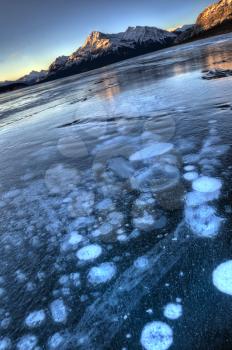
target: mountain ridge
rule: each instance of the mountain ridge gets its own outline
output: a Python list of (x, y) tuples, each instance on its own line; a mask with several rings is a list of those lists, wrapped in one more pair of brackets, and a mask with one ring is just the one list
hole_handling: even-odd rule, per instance
[(211, 5), (204, 9), (199, 15), (194, 25), (184, 25), (168, 31), (156, 27), (142, 26), (128, 27), (124, 32), (109, 34), (103, 33), (99, 31), (92, 31), (85, 40), (84, 44), (68, 56), (59, 56), (51, 63), (47, 71), (42, 71), (38, 72), (34, 71), (15, 81), (6, 82), (0, 83), (0, 92), (10, 91), (15, 89), (72, 75), (98, 68), (129, 58), (161, 49), (170, 46), (201, 38), (207, 36), (224, 33), (232, 30), (232, 0), (219, 0), (218, 2)]

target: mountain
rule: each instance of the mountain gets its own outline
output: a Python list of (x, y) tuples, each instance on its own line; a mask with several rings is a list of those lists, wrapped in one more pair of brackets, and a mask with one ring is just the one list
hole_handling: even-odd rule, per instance
[(47, 75), (47, 71), (45, 70), (41, 70), (40, 72), (36, 71), (32, 71), (28, 74), (24, 76), (17, 80), (17, 82), (22, 83), (24, 83), (30, 85), (38, 82), (44, 79)]
[(180, 26), (179, 26), (175, 28), (170, 29), (169, 31), (175, 34), (179, 35), (185, 32), (193, 29), (194, 25), (195, 24), (191, 24), (187, 25), (188, 24)]
[(221, 0), (214, 4), (207, 7), (198, 17), (194, 26), (186, 31), (182, 33), (176, 38), (175, 43), (178, 44), (183, 42), (200, 38), (232, 31), (232, 0)]
[(137, 26), (135, 27), (130, 27), (124, 32), (113, 34), (107, 34), (96, 31), (92, 32), (87, 38), (83, 46), (82, 46), (69, 56), (63, 56), (59, 57), (50, 65), (47, 78), (44, 80), (49, 80), (73, 74), (79, 73), (115, 62), (141, 54), (160, 49), (173, 44), (176, 37), (176, 34), (154, 27), (142, 26)]
[(198, 16), (195, 27), (195, 33), (200, 33), (204, 31), (208, 31), (214, 29), (223, 25), (228, 24), (232, 30), (232, 0), (220, 0), (219, 2), (212, 5), (208, 7)]

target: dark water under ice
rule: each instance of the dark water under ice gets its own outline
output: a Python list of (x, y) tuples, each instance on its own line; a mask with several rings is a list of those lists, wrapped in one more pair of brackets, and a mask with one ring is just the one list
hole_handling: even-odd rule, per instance
[(231, 147), (232, 134), (232, 77), (207, 81), (202, 79), (203, 71), (217, 68), (232, 69), (232, 35), (228, 34), (168, 49), (142, 56), (87, 73), (0, 96), (0, 255), (0, 349), (38, 350), (42, 349), (129, 350), (143, 349), (148, 350), (228, 350), (232, 349), (232, 266), (231, 224), (232, 204), (231, 182), (232, 168)]

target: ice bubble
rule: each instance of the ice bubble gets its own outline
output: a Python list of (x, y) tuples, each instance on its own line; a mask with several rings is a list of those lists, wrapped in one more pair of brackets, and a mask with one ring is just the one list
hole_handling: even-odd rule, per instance
[(48, 349), (51, 350), (60, 350), (63, 345), (65, 340), (63, 335), (60, 333), (58, 332), (54, 334), (49, 338), (48, 343)]
[(201, 176), (201, 177), (194, 181), (192, 185), (192, 186), (195, 191), (202, 192), (207, 192), (205, 193), (219, 191), (222, 186), (222, 182), (218, 179), (206, 176)]
[(117, 240), (120, 242), (126, 242), (128, 239), (127, 235), (123, 234), (121, 234), (117, 236)]
[(149, 262), (148, 258), (144, 256), (137, 258), (134, 262), (134, 266), (138, 269), (144, 270), (148, 269), (150, 265)]
[(220, 264), (213, 272), (213, 283), (216, 288), (220, 291), (224, 293), (232, 296), (232, 260), (229, 260), (225, 262)]
[(184, 167), (184, 170), (188, 172), (190, 171), (194, 171), (195, 170), (195, 166), (192, 165), (188, 165)]
[(146, 211), (144, 211), (142, 216), (134, 218), (133, 220), (133, 224), (137, 229), (148, 232), (153, 230), (156, 229), (160, 229), (164, 227), (166, 225), (167, 221), (166, 217), (162, 215), (162, 212), (153, 213), (155, 214), (153, 215), (150, 214)]
[(59, 139), (57, 146), (57, 147), (61, 154), (67, 157), (76, 158), (74, 159), (82, 158), (88, 156), (88, 150), (85, 143), (84, 142), (79, 136), (75, 134), (75, 135), (63, 137), (64, 138)]
[(180, 176), (179, 171), (175, 166), (159, 163), (155, 164), (155, 165), (141, 169), (135, 172), (134, 176), (130, 178), (131, 185), (133, 189), (138, 190), (142, 192), (158, 192), (166, 190), (175, 186), (179, 181)]
[(182, 305), (174, 303), (168, 303), (164, 308), (164, 316), (169, 319), (173, 320), (177, 319), (182, 316)]
[(147, 212), (145, 211), (143, 214), (143, 216), (139, 217), (133, 219), (133, 224), (137, 229), (145, 231), (150, 231), (154, 229), (155, 221), (154, 217)]
[(11, 342), (10, 338), (6, 337), (2, 337), (4, 338), (0, 338), (0, 350), (10, 350), (11, 348)]
[(198, 154), (189, 154), (183, 157), (183, 159), (184, 163), (187, 164), (191, 163), (195, 163), (199, 161), (200, 157)]
[(130, 163), (125, 159), (121, 157), (116, 157), (118, 158), (111, 159), (109, 162), (109, 168), (114, 171), (115, 174), (119, 177), (123, 179), (126, 179), (133, 175), (134, 170)]
[(65, 323), (67, 320), (68, 313), (67, 308), (62, 299), (56, 299), (50, 304), (50, 308), (52, 316), (53, 321), (56, 323)]
[(216, 216), (215, 209), (207, 205), (201, 205), (203, 206), (195, 207), (190, 207), (186, 208), (185, 213), (186, 222), (194, 233), (202, 237), (211, 237), (215, 236), (218, 232), (221, 224), (222, 219), (220, 217)]
[(35, 350), (36, 347), (38, 342), (37, 337), (33, 335), (27, 334), (29, 335), (26, 335), (21, 338), (20, 339), (17, 344), (16, 347), (17, 350)]
[(49, 190), (52, 194), (56, 194), (67, 193), (75, 187), (79, 180), (79, 177), (76, 169), (66, 166), (62, 164), (58, 164), (58, 165), (52, 167), (46, 171), (45, 180), (45, 182)]
[(77, 272), (73, 272), (75, 273), (71, 273), (69, 276), (69, 278), (74, 287), (79, 287), (81, 285), (80, 278), (80, 274)]
[(130, 161), (137, 161), (144, 160), (157, 156), (159, 156), (168, 152), (172, 150), (173, 149), (173, 145), (169, 143), (154, 143), (154, 144), (147, 147), (137, 152), (136, 152), (129, 157)]
[(93, 216), (82, 216), (84, 217), (79, 217), (70, 224), (70, 229), (71, 231), (80, 229), (85, 228), (94, 224), (95, 220)]
[(109, 210), (109, 211), (113, 209), (114, 207), (114, 205), (111, 199), (109, 198), (107, 198), (103, 200), (96, 205), (96, 209), (100, 211), (105, 211)]
[(209, 202), (215, 200), (219, 198), (220, 193), (219, 191), (208, 193), (193, 191), (191, 192), (187, 193), (185, 197), (186, 204), (189, 206), (198, 206), (207, 202)]
[(96, 244), (91, 244), (84, 247), (77, 251), (76, 255), (78, 259), (83, 260), (81, 261), (86, 261), (93, 260), (99, 257), (102, 253), (102, 249), (100, 245)]
[(92, 235), (93, 237), (97, 237), (103, 235), (107, 235), (111, 233), (112, 233), (113, 229), (113, 226), (112, 225), (108, 223), (105, 223), (103, 224), (97, 229), (93, 231)]
[(71, 206), (75, 214), (75, 216), (82, 216), (89, 215), (92, 213), (95, 200), (95, 197), (93, 192), (80, 189), (80, 191), (79, 189), (77, 195), (74, 199)]
[(185, 180), (190, 181), (196, 180), (198, 177), (198, 173), (196, 172), (188, 172), (183, 175), (183, 176)]
[(153, 321), (153, 322), (146, 324), (142, 331), (141, 337), (140, 340), (141, 344), (145, 350), (166, 350), (172, 345), (173, 341), (173, 332), (169, 325), (163, 322), (157, 321)]
[(37, 310), (39, 311), (34, 311), (29, 314), (26, 318), (25, 322), (26, 326), (30, 328), (34, 328), (38, 327), (42, 324), (43, 324), (46, 318), (46, 314), (45, 314), (44, 310)]
[(105, 283), (109, 281), (113, 278), (116, 273), (116, 267), (113, 263), (109, 262), (105, 262), (95, 267), (92, 267), (89, 272), (87, 277), (89, 282), (92, 284), (98, 284)]
[(124, 219), (124, 215), (120, 212), (115, 212), (117, 211), (113, 212), (108, 215), (108, 219), (111, 225), (116, 226), (114, 227), (118, 227), (122, 225)]
[(61, 250), (65, 251), (71, 249), (76, 249), (79, 244), (79, 243), (83, 241), (83, 236), (79, 234), (75, 231), (73, 231), (71, 232), (65, 236), (64, 241), (61, 245)]

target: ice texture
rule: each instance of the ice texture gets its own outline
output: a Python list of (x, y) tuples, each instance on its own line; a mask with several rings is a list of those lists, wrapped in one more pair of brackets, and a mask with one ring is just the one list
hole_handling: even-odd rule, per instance
[(158, 321), (154, 321), (145, 325), (142, 331), (141, 337), (140, 340), (141, 344), (145, 350), (165, 350), (169, 349), (173, 342), (173, 332), (170, 326), (167, 324), (163, 322)]

